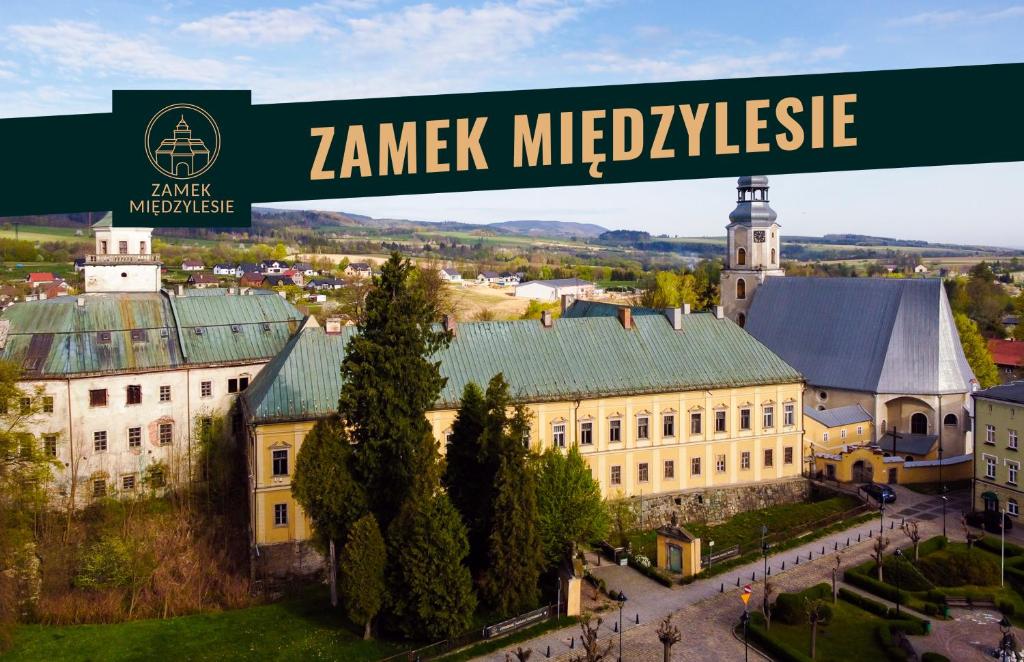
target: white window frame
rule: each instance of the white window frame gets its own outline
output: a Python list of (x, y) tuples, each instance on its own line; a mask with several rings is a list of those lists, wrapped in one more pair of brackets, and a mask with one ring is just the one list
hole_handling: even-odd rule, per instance
[[(663, 438), (674, 438), (676, 435), (676, 418), (674, 412), (669, 414), (663, 414)], [(666, 434), (666, 427), (671, 426), (670, 432)]]
[(645, 483), (649, 482), (649, 463), (645, 462), (640, 462), (642, 463), (638, 463), (638, 483)]
[[(728, 432), (728, 422), (727, 411), (723, 410), (715, 410), (715, 417), (714, 430), (715, 434), (723, 434)], [(719, 429), (719, 423), (721, 423), (721, 429)]]
[(278, 503), (273, 505), (274, 527), (286, 527), (288, 524), (288, 503)]
[(716, 457), (716, 473), (723, 474), (721, 473), (726, 473), (727, 467), (727, 456), (724, 454), (718, 454)]
[(795, 425), (795, 407), (793, 403), (785, 403), (783, 410), (784, 424), (783, 422), (784, 427), (791, 427)]
[(646, 441), (650, 439), (650, 417), (647, 415), (641, 415), (637, 417), (637, 441)]
[(669, 480), (675, 480), (674, 464), (674, 460), (664, 460), (663, 471), (664, 479)]
[(608, 434), (609, 443), (620, 443), (623, 441), (622, 436), (622, 422), (621, 418), (613, 418), (608, 421), (609, 425)]
[(1008, 431), (1008, 448), (1015, 450), (1019, 449), (1018, 448), (1018, 435), (1017, 430), (1012, 429)]
[[(100, 431), (94, 431), (93, 436), (93, 451), (97, 453), (106, 452), (109, 448), (109, 436), (106, 430), (102, 430)], [(102, 445), (102, 447), (98, 446)]]
[(741, 451), (740, 468), (742, 470), (750, 470), (750, 463), (751, 455), (750, 451)]
[(554, 447), (561, 448), (565, 447), (565, 422), (557, 422), (552, 424), (552, 442)]
[(763, 405), (763, 429), (775, 429), (774, 416), (774, 405)]
[(621, 485), (621, 465), (612, 465), (610, 468), (610, 485), (616, 486)]
[(593, 446), (594, 428), (594, 422), (591, 420), (580, 421), (580, 428), (579, 432), (580, 436), (580, 445)]
[(989, 480), (996, 480), (996, 473), (997, 459), (993, 456), (983, 454), (983, 459), (986, 464), (985, 478)]
[(844, 428), (840, 430), (840, 438), (842, 439), (846, 439), (847, 437), (847, 429)]
[[(751, 414), (752, 416), (751, 408), (749, 406), (740, 408), (740, 431), (747, 431), (751, 430), (752, 426)], [(744, 425), (744, 418), (746, 422)]]
[(1017, 517), (1019, 514), (1019, 507), (1018, 502), (1014, 499), (1008, 499), (1007, 506), (1007, 513), (1012, 516)]
[(1017, 480), (1020, 467), (1019, 462), (1006, 460), (1005, 463), (1008, 469), (1008, 477), (1007, 482), (1012, 485), (1017, 485)]
[[(129, 449), (141, 448), (143, 435), (141, 426), (133, 426), (128, 428), (126, 437), (127, 439), (127, 445)], [(138, 438), (133, 444), (132, 434), (134, 429), (138, 431)]]
[[(289, 460), (290, 460), (289, 453), (287, 448), (271, 448), (271, 467), (272, 477), (278, 478), (288, 476), (290, 472)], [(280, 473), (277, 469), (277, 464), (279, 459), (283, 459), (284, 467), (285, 471)], [(283, 454), (283, 458), (279, 457), (279, 454)]]
[(986, 424), (986, 434), (985, 443), (991, 445), (995, 445), (995, 426), (990, 424)]
[(830, 434), (828, 431), (824, 431), (822, 435), (822, 441), (825, 443), (829, 442)]
[(702, 475), (702, 464), (701, 457), (697, 456), (691, 458), (691, 476), (698, 476)]

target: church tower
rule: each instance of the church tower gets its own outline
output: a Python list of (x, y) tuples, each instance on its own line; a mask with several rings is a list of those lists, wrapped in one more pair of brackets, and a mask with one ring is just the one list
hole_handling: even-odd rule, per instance
[(113, 227), (110, 213), (92, 226), (96, 243), (95, 253), (85, 256), (84, 281), (86, 293), (137, 292), (159, 292), (161, 285), (161, 266), (159, 255), (152, 253), (152, 229)]
[(784, 271), (780, 267), (780, 235), (776, 212), (769, 207), (767, 193), (769, 188), (767, 176), (743, 176), (737, 180), (737, 206), (729, 216), (731, 222), (727, 227), (727, 251), (724, 268), (721, 274), (721, 300), (726, 316), (741, 326), (745, 326), (748, 309), (758, 287), (768, 276), (784, 276)]

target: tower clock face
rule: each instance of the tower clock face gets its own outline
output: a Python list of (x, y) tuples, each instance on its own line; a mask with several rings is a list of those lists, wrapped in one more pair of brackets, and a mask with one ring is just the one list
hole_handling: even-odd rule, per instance
[(764, 243), (766, 239), (766, 232), (763, 230), (755, 230), (753, 234), (753, 239), (755, 243)]

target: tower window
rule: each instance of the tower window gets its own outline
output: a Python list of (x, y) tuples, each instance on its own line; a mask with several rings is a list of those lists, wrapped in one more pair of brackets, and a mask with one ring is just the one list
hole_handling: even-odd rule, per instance
[(737, 250), (737, 265), (742, 266), (746, 264), (746, 250), (742, 247)]
[(736, 299), (745, 299), (746, 295), (746, 288), (744, 279), (738, 279), (736, 285)]
[(739, 313), (737, 317), (737, 323), (741, 328), (745, 327), (745, 320), (746, 322), (745, 314), (741, 313)]

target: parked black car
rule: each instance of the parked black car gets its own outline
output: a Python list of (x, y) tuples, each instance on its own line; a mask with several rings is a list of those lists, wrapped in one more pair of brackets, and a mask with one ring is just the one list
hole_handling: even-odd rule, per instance
[(866, 494), (874, 499), (879, 503), (892, 503), (896, 501), (896, 495), (893, 489), (886, 485), (871, 483), (866, 485), (862, 488)]

